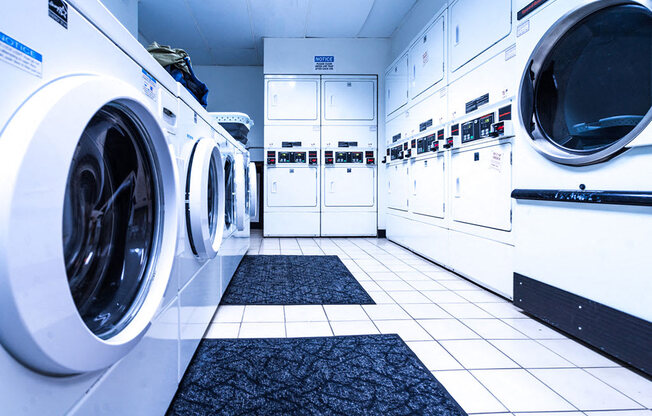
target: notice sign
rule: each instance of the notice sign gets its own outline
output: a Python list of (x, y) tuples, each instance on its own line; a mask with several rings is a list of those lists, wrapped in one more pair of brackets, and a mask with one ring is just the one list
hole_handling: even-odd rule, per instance
[(0, 33), (0, 61), (4, 62), (36, 76), (41, 77), (42, 73), (42, 67), (43, 59), (42, 55), (16, 40), (1, 32)]
[(334, 71), (335, 69), (334, 56), (314, 56), (314, 67), (315, 71)]

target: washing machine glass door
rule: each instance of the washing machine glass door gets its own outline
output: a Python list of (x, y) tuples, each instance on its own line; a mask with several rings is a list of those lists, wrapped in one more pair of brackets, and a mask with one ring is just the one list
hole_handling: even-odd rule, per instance
[(601, 162), (617, 154), (643, 130), (652, 117), (650, 110), (652, 102), (652, 11), (645, 5), (630, 1), (605, 0), (592, 2), (568, 15), (549, 30), (536, 48), (522, 81), (521, 117), (538, 150), (553, 161), (571, 165), (583, 165)]
[(236, 196), (235, 185), (235, 166), (233, 157), (229, 155), (225, 157), (224, 166), (224, 176), (225, 198), (224, 227), (228, 230), (235, 221), (235, 200)]
[(245, 229), (245, 217), (247, 213), (245, 205), (246, 201), (246, 179), (244, 155), (238, 151), (235, 156), (235, 196), (236, 226), (238, 231), (241, 231)]
[(254, 162), (250, 162), (247, 173), (247, 178), (248, 184), (247, 188), (248, 192), (249, 206), (249, 214), (251, 218), (255, 218), (257, 214), (258, 198), (257, 176), (256, 167)]
[(0, 317), (0, 343), (25, 365), (44, 373), (67, 374), (97, 370), (112, 364), (124, 356), (142, 337), (159, 307), (168, 283), (176, 241), (178, 219), (176, 173), (166, 140), (155, 116), (139, 91), (119, 81), (96, 76), (67, 77), (47, 85), (25, 102), (6, 126), (0, 142), (0, 161), (3, 183), (0, 211), (4, 226), (0, 238)]
[(225, 194), (224, 171), (221, 154), (215, 142), (207, 138), (203, 138), (195, 144), (190, 159), (186, 187), (186, 220), (189, 237), (194, 254), (203, 259), (209, 259), (215, 257), (222, 242), (224, 227)]

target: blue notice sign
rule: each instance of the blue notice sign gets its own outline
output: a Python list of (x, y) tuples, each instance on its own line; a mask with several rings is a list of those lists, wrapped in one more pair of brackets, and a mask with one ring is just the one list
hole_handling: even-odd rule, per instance
[(40, 77), (42, 73), (43, 56), (37, 52), (13, 38), (1, 32), (0, 33), (0, 60), (27, 72)]
[(335, 67), (334, 66), (335, 56), (314, 56), (314, 62), (315, 68), (314, 66), (315, 71), (334, 71)]

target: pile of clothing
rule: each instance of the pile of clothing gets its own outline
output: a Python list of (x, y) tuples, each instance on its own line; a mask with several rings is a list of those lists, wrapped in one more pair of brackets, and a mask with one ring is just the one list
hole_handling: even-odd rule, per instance
[(193, 71), (189, 55), (184, 50), (163, 45), (154, 42), (146, 49), (172, 76), (175, 80), (185, 86), (185, 88), (193, 94), (201, 105), (205, 108), (207, 105), (208, 87), (196, 77)]

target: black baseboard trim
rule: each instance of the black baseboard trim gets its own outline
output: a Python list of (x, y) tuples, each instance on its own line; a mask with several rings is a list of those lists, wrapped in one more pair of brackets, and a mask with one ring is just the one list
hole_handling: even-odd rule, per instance
[(386, 230), (378, 230), (378, 238), (386, 238)]
[(528, 313), (609, 355), (628, 364), (651, 377), (652, 375), (652, 323), (610, 307), (516, 273), (514, 273), (514, 304)]

